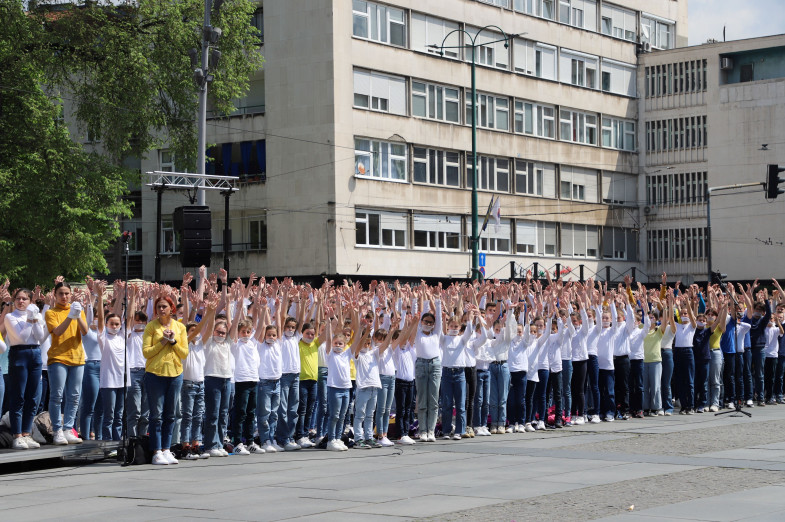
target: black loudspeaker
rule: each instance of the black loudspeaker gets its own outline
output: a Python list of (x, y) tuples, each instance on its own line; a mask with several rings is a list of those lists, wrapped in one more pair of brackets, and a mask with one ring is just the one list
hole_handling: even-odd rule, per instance
[(204, 265), (209, 267), (211, 263), (211, 213), (208, 206), (187, 206), (174, 209), (173, 218), (173, 226), (177, 235), (182, 267), (197, 267)]

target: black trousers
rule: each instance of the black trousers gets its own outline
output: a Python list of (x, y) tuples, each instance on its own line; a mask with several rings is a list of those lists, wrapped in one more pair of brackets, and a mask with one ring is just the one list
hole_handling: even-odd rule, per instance
[(585, 393), (587, 370), (587, 359), (582, 361), (572, 361), (573, 373), (571, 386), (572, 396), (572, 406), (571, 417), (586, 415), (585, 400)]
[(466, 388), (466, 400), (467, 402), (465, 410), (466, 412), (467, 426), (471, 426), (473, 422), (474, 408), (477, 380), (476, 367), (464, 367), (465, 374)]
[(630, 363), (628, 354), (623, 356), (614, 357), (615, 395), (617, 410), (617, 414), (629, 414), (629, 385)]

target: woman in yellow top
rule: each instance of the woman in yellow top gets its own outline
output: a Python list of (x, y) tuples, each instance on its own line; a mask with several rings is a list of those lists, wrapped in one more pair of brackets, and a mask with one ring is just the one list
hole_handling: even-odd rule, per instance
[(183, 367), (182, 363), (188, 355), (188, 344), (186, 326), (172, 317), (176, 304), (168, 297), (159, 297), (153, 305), (157, 317), (146, 326), (143, 336), (143, 355), (146, 360), (145, 384), (150, 414), (149, 421), (150, 448), (154, 453), (152, 463), (157, 465), (178, 464), (170, 450), (175, 418), (175, 403), (181, 392)]
[[(89, 332), (85, 314), (79, 301), (71, 303), (71, 289), (68, 283), (61, 281), (56, 284), (54, 290), (55, 306), (45, 312), (46, 325), (51, 337), (51, 346), (48, 351), (48, 370), (50, 393), (48, 406), (54, 435), (54, 445), (78, 444), (83, 440), (77, 436), (73, 430), (79, 405), (85, 362), (85, 355), (81, 337)], [(64, 398), (65, 404), (61, 412)]]

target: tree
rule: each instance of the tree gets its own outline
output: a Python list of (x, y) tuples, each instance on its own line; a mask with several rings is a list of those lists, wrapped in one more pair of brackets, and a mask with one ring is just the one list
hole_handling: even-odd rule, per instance
[(125, 171), (98, 155), (85, 152), (80, 145), (72, 141), (66, 126), (59, 121), (60, 105), (45, 93), (41, 86), (45, 84), (41, 57), (34, 44), (42, 29), (21, 11), (21, 6), (4, 6), (0, 11), (0, 67), (4, 77), (13, 81), (13, 86), (3, 84), (0, 88), (0, 235), (0, 278), (10, 277), (16, 285), (30, 285), (51, 281), (58, 273), (74, 280), (107, 268), (103, 252), (118, 234), (117, 217), (130, 214), (129, 205), (120, 199), (127, 186)]

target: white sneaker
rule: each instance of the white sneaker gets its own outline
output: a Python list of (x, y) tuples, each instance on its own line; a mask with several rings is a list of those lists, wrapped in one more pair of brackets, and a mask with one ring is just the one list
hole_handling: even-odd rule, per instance
[(290, 441), (285, 444), (284, 449), (286, 451), (293, 451), (300, 450), (301, 448), (298, 444), (292, 441)]
[(428, 441), (431, 442), (436, 442), (435, 432), (428, 432)]
[(76, 435), (72, 429), (64, 430), (64, 437), (68, 444), (79, 444), (84, 443), (82, 439)]
[(25, 436), (21, 437), (25, 440), (28, 449), (36, 449), (40, 448), (40, 444), (34, 440), (31, 436)]
[(599, 415), (595, 415), (597, 414), (590, 416), (590, 423), (595, 424), (601, 423)]
[(380, 439), (379, 442), (383, 447), (390, 447), (395, 445), (385, 436)]
[(214, 448), (210, 450), (206, 453), (211, 457), (224, 457), (224, 451), (220, 448)]
[(398, 442), (402, 445), (414, 445), (415, 443), (416, 442), (407, 435), (403, 435)]
[(585, 422), (582, 416), (579, 416), (575, 418), (574, 423), (576, 425), (584, 425), (585, 423)]
[(68, 441), (65, 436), (62, 429), (60, 429), (55, 432), (53, 436), (53, 444), (56, 445), (68, 445)]
[(248, 452), (254, 454), (264, 454), (265, 450), (254, 442), (252, 443), (247, 448)]
[(306, 436), (303, 437), (297, 441), (297, 443), (301, 448), (305, 449), (313, 447), (314, 445)]
[(210, 456), (209, 452), (206, 452), (204, 451), (200, 453), (199, 452), (198, 457), (201, 461), (202, 460), (210, 458)]
[(420, 432), (419, 436), (419, 440), (422, 442), (428, 442), (428, 432)]
[(160, 449), (154, 453), (152, 460), (152, 464), (155, 465), (169, 465), (169, 461)]
[(504, 430), (504, 432), (510, 434), (508, 433), (513, 433), (513, 428), (509, 426)]
[(344, 451), (344, 449), (340, 443), (340, 440), (336, 439), (335, 439), (328, 441), (326, 450), (331, 451)]
[(283, 452), (284, 450), (285, 449), (281, 446), (276, 443), (278, 442), (272, 441), (272, 445), (275, 449), (275, 450), (279, 452)]
[(538, 430), (546, 430), (544, 421), (539, 421), (537, 427)]
[(456, 433), (452, 436), (452, 440), (461, 440), (461, 435)]
[(442, 436), (443, 440), (451, 440), (452, 436), (449, 433)]
[(29, 447), (26, 440), (26, 437), (22, 436), (24, 437), (15, 437), (12, 444), (12, 449), (17, 450), (25, 450), (29, 449)]
[(710, 412), (718, 412), (719, 408), (717, 407), (719, 406), (713, 405), (709, 408)]
[(278, 451), (271, 441), (269, 440), (265, 442), (265, 443), (262, 447), (265, 453), (275, 453)]
[(746, 406), (749, 407), (753, 407), (753, 401), (751, 400), (747, 400), (746, 402)]
[(169, 449), (167, 449), (162, 452), (163, 456), (167, 459), (168, 463), (172, 465), (179, 464), (179, 462), (174, 456)]
[(613, 415), (609, 414), (605, 417), (605, 421), (608, 422), (614, 422), (615, 420)]
[(250, 453), (243, 443), (241, 443), (234, 447), (234, 449), (233, 453), (237, 455), (250, 455)]
[(524, 431), (527, 432), (534, 432), (535, 430), (534, 425), (533, 427), (532, 423), (526, 423), (524, 426)]

